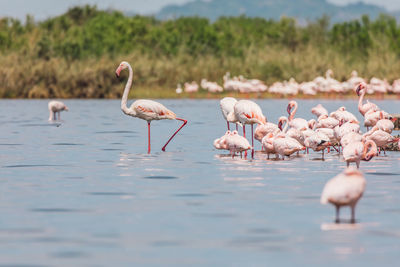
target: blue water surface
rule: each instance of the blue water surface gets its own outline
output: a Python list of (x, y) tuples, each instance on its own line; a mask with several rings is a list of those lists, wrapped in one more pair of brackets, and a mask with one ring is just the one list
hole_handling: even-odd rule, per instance
[[(170, 144), (164, 153), (161, 148), (168, 138), (181, 124), (177, 121), (156, 121), (152, 123), (152, 154), (147, 154), (147, 126), (145, 121), (123, 115), (118, 100), (65, 100), (70, 111), (61, 113), (62, 122), (48, 123), (47, 100), (0, 100), (0, 266), (173, 266), (180, 265), (203, 266), (314, 266), (324, 264), (328, 266), (397, 266), (400, 249), (400, 153), (390, 152), (360, 165), (367, 179), (367, 189), (357, 208), (355, 225), (334, 223), (334, 207), (319, 204), (319, 198), (325, 182), (345, 169), (345, 162), (336, 152), (328, 154), (325, 161), (320, 160), (320, 153), (303, 154), (286, 161), (266, 160), (265, 154), (257, 153), (254, 160), (228, 157), (228, 153), (216, 150), (211, 146), (214, 139), (223, 135), (226, 129), (217, 100), (159, 100), (165, 105), (189, 122)], [(355, 100), (299, 100), (298, 117), (314, 118), (309, 109), (320, 102), (331, 111), (344, 105), (361, 120)], [(274, 122), (286, 112), (287, 100), (256, 100), (269, 120)], [(389, 113), (398, 113), (397, 101), (375, 101)], [(350, 211), (344, 207), (340, 213), (344, 219), (350, 218)]]

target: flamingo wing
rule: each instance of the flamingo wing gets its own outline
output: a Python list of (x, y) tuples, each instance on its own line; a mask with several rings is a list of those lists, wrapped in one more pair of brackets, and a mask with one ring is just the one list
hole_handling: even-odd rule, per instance
[(174, 113), (168, 109), (163, 105), (155, 101), (149, 100), (137, 100), (132, 104), (130, 108), (136, 111), (138, 117), (142, 118), (149, 121), (153, 120), (172, 119), (176, 119), (176, 117), (175, 113)]

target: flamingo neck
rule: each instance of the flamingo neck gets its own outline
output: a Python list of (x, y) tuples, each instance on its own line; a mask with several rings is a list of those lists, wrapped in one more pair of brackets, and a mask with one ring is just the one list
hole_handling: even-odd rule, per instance
[(125, 87), (121, 102), (121, 109), (124, 113), (128, 115), (135, 116), (136, 114), (136, 112), (135, 111), (128, 108), (127, 106), (128, 96), (132, 85), (133, 77), (133, 72), (132, 68), (128, 63), (129, 77)]
[(290, 113), (289, 118), (288, 117), (289, 122), (293, 120), (295, 115), (297, 111), (298, 106), (297, 103), (294, 103), (294, 108), (292, 112)]
[(288, 119), (285, 117), (283, 121), (285, 124), (285, 125), (282, 131), (283, 133), (287, 133), (288, 129)]
[[(374, 141), (370, 140), (369, 140), (364, 144), (363, 157), (364, 158), (365, 158), (369, 155), (370, 157), (376, 155), (377, 151), (377, 147)], [(368, 150), (369, 148), (369, 152)]]
[(359, 101), (358, 105), (359, 111), (361, 111), (363, 104), (363, 102), (366, 90), (362, 90), (361, 94), (359, 98)]

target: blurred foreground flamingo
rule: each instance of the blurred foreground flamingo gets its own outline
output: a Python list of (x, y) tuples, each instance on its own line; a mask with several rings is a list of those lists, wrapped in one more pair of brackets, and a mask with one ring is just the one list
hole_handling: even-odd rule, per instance
[(128, 109), (127, 103), (129, 92), (132, 84), (133, 76), (133, 72), (132, 68), (128, 62), (122, 61), (116, 71), (116, 76), (119, 77), (122, 70), (127, 68), (129, 71), (129, 77), (126, 85), (124, 91), (123, 96), (121, 102), (121, 108), (124, 114), (142, 119), (147, 121), (148, 127), (148, 154), (151, 150), (150, 137), (150, 125), (151, 121), (156, 120), (161, 120), (165, 119), (182, 121), (183, 123), (180, 127), (170, 138), (162, 148), (162, 151), (165, 151), (165, 149), (168, 144), (179, 131), (187, 124), (187, 120), (176, 117), (176, 114), (171, 111), (161, 104), (157, 102), (150, 100), (136, 100)]
[(49, 115), (49, 121), (56, 120), (57, 120), (56, 115), (57, 112), (58, 114), (58, 120), (61, 120), (60, 116), (60, 112), (66, 110), (64, 111), (68, 111), (69, 110), (67, 106), (62, 102), (58, 101), (51, 101), (48, 103)]
[(364, 192), (366, 184), (366, 181), (362, 173), (353, 167), (348, 168), (342, 173), (336, 176), (327, 182), (323, 190), (320, 200), (322, 204), (332, 203), (336, 208), (336, 223), (340, 223), (339, 214), (339, 209), (343, 206), (350, 206), (351, 210), (351, 222), (354, 223), (355, 221), (355, 208), (358, 201), (362, 196)]

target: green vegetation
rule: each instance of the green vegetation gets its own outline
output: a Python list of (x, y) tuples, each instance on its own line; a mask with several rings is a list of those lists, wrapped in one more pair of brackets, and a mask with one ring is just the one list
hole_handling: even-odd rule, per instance
[(5, 98), (113, 98), (122, 96), (123, 81), (116, 79), (114, 72), (120, 61), (125, 60), (131, 63), (134, 69), (134, 84), (133, 97), (174, 97), (177, 83), (205, 78), (221, 83), (223, 74), (228, 70), (232, 74), (261, 79), (268, 83), (293, 77), (299, 81), (306, 81), (323, 74), (328, 68), (332, 68), (337, 79), (342, 80), (347, 78), (354, 68), (364, 77), (385, 77), (391, 80), (400, 77), (400, 28), (394, 18), (384, 15), (371, 22), (366, 15), (361, 20), (342, 23), (331, 26), (326, 16), (303, 27), (297, 26), (293, 19), (283, 18), (279, 21), (242, 17), (223, 17), (211, 24), (207, 19), (194, 17), (163, 21), (141, 16), (128, 17), (117, 11), (102, 11), (90, 6), (72, 8), (64, 15), (36, 23), (29, 15), (24, 24), (17, 20), (8, 18), (0, 19), (0, 97)]

